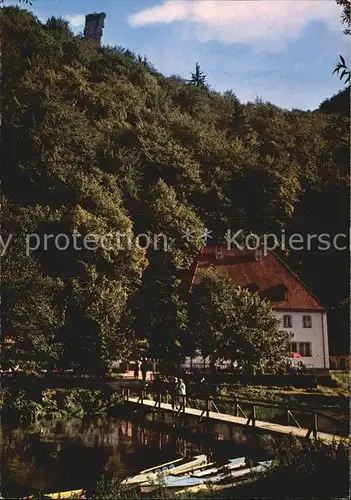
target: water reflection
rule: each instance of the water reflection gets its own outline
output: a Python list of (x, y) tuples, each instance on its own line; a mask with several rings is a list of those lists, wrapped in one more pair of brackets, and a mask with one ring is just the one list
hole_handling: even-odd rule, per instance
[[(155, 423), (144, 424), (115, 418), (98, 418), (76, 419), (72, 418), (67, 420), (46, 420), (14, 428), (4, 425), (2, 429), (2, 495), (6, 497), (21, 496), (38, 491), (62, 491), (67, 489), (90, 488), (101, 478), (121, 478), (157, 464), (171, 460), (177, 456), (190, 456), (200, 452), (207, 452), (210, 446), (215, 448), (215, 452), (225, 458), (233, 456), (249, 455), (247, 437), (239, 429), (230, 435), (226, 426), (213, 428), (205, 441), (199, 427), (194, 426), (188, 433), (186, 440), (175, 431), (166, 431)], [(230, 438), (235, 441), (228, 445), (224, 440)]]

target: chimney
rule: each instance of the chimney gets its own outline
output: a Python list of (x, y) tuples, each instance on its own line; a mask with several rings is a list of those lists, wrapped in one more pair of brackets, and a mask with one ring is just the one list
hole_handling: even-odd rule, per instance
[(87, 15), (85, 19), (84, 38), (92, 40), (100, 46), (101, 44), (101, 39), (103, 35), (103, 30), (105, 26), (105, 22), (106, 14), (104, 13), (93, 13)]
[(223, 259), (224, 257), (224, 252), (223, 247), (217, 246), (214, 250), (215, 259), (218, 260)]
[(259, 262), (262, 261), (263, 257), (263, 253), (262, 249), (256, 249), (255, 252), (254, 257), (255, 261)]

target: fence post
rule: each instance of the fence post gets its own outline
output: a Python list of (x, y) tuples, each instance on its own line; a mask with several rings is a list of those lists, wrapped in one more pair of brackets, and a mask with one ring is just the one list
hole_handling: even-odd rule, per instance
[(238, 417), (238, 402), (236, 396), (235, 399), (235, 416)]
[(252, 427), (255, 427), (256, 413), (256, 407), (253, 403), (252, 408)]
[(126, 390), (126, 396), (127, 402), (129, 400), (130, 394), (130, 390), (128, 387)]
[(209, 418), (210, 406), (211, 397), (209, 397), (206, 401), (206, 417)]
[(287, 424), (290, 425), (290, 415), (289, 410), (289, 406), (287, 403), (287, 409), (286, 407), (287, 413)]

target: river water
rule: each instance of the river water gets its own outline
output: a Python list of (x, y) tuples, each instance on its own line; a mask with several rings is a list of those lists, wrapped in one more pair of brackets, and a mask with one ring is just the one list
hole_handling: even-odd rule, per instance
[(215, 459), (222, 460), (243, 456), (261, 459), (267, 458), (267, 454), (262, 447), (262, 439), (259, 443), (254, 439), (245, 435), (242, 430), (235, 431), (229, 443), (229, 432), (226, 426), (215, 426), (205, 438), (201, 426), (193, 426), (191, 431), (170, 429), (153, 422), (141, 422), (112, 417), (57, 420), (41, 420), (35, 423), (28, 423), (16, 426), (3, 424), (1, 431), (2, 453), (1, 462), (1, 492), (3, 497), (25, 496), (39, 491), (52, 492), (83, 488), (90, 489), (101, 479), (123, 478), (146, 468), (166, 462), (181, 456), (191, 456), (211, 450)]

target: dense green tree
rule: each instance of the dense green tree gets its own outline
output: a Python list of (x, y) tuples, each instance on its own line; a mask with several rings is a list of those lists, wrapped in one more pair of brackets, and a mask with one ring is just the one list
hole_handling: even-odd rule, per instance
[[(81, 110), (84, 97), (94, 91), (85, 78), (83, 69), (63, 66), (59, 72), (55, 58), (38, 60), (38, 53), (33, 49), (27, 56), (28, 69), (17, 82), (7, 80), (2, 88), (7, 102), (4, 111), (4, 141), (7, 164), (2, 177), (3, 193), (17, 210), (17, 219), (14, 219), (14, 211), (4, 206), (5, 216), (10, 228), (17, 223), (21, 236), (34, 233), (39, 236), (40, 244), (32, 258), (36, 261), (38, 280), (41, 274), (46, 288), (35, 287), (29, 301), (26, 293), (30, 279), (15, 278), (16, 267), (11, 267), (11, 262), (23, 262), (24, 257), (19, 248), (13, 247), (3, 266), (2, 292), (6, 301), (6, 290), (12, 291), (12, 283), (16, 283), (16, 307), (24, 311), (22, 317), (29, 314), (28, 304), (39, 304), (32, 312), (33, 318), (24, 328), (30, 328), (30, 336), (36, 336), (35, 346), (45, 349), (41, 339), (45, 334), (32, 326), (43, 321), (39, 312), (56, 300), (55, 283), (64, 288), (61, 292), (64, 298), (58, 305), (63, 324), (59, 325), (52, 319), (52, 330), (43, 322), (42, 329), (49, 335), (54, 335), (62, 347), (59, 365), (72, 365), (83, 370), (105, 372), (117, 340), (122, 349), (126, 338), (117, 335), (119, 321), (123, 314), (129, 297), (135, 288), (146, 264), (145, 253), (134, 245), (122, 249), (116, 244), (107, 249), (99, 238), (94, 251), (81, 244), (85, 236), (95, 234), (100, 237), (116, 231), (122, 232), (128, 240), (133, 238), (133, 226), (123, 206), (121, 195), (114, 177), (99, 168), (97, 155), (100, 142), (99, 122)], [(72, 249), (72, 245), (62, 252), (52, 238), (45, 246), (45, 236), (72, 235), (77, 232), (80, 250)], [(19, 316), (16, 309), (8, 309), (7, 323), (10, 335), (18, 335), (16, 328)], [(38, 29), (38, 37), (44, 40), (51, 35), (54, 44), (63, 43), (65, 39), (56, 38), (56, 28), (48, 31)], [(29, 361), (38, 357), (34, 349), (28, 349), (24, 356)], [(18, 9), (20, 21), (27, 30), (27, 20)], [(30, 63), (30, 56), (38, 61), (34, 68)], [(44, 306), (43, 294), (45, 290), (48, 305)], [(4, 56), (4, 68), (11, 62)], [(10, 17), (4, 27), (11, 29)], [(28, 272), (34, 273), (34, 261)], [(76, 40), (67, 32), (74, 46)], [(13, 15), (16, 10), (8, 12)]]
[[(348, 223), (349, 163), (347, 93), (323, 103), (317, 112), (286, 111), (261, 100), (243, 106), (231, 90), (222, 94), (208, 89), (205, 75), (197, 64), (191, 83), (177, 76), (166, 78), (155, 70), (150, 62), (123, 47), (95, 46), (81, 36), (74, 36), (65, 20), (51, 17), (45, 24), (20, 7), (3, 7), (1, 13), (3, 155), (6, 159), (1, 178), (4, 201), (2, 236), (16, 234), (2, 261), (2, 302), (5, 333), (14, 340), (7, 343), (11, 359), (41, 365), (44, 361), (103, 372), (111, 358), (149, 345), (150, 354), (175, 360), (190, 351), (185, 276), (207, 234), (209, 244), (222, 239), (228, 228), (264, 233), (284, 229), (293, 232), (345, 232)], [(330, 311), (330, 335), (333, 345), (345, 343), (347, 329), (345, 310), (348, 277), (345, 271), (345, 252), (314, 252), (290, 252), (289, 261)], [(99, 239), (95, 250), (57, 250), (52, 238), (44, 249), (44, 234), (71, 234), (80, 233), (78, 243), (89, 234), (106, 235), (119, 231), (128, 245), (114, 244), (107, 249)], [(39, 235), (41, 244), (27, 256), (19, 244), (26, 233)], [(151, 244), (144, 250), (135, 243), (135, 236), (141, 233), (150, 236)], [(153, 236), (161, 234), (167, 238), (167, 252), (160, 235), (155, 249)]]
[[(336, 0), (337, 4), (341, 6), (342, 8), (341, 21), (344, 28), (344, 35), (351, 35), (351, 4), (349, 0)], [(334, 69), (333, 74), (337, 73), (340, 77), (341, 82), (345, 78), (345, 84), (350, 84), (351, 76), (351, 72), (345, 61), (344, 57), (340, 55), (340, 60)]]
[(4, 242), (9, 241), (8, 246), (1, 259), (1, 313), (2, 339), (2, 367), (10, 368), (19, 364), (24, 368), (37, 368), (41, 366), (54, 366), (62, 354), (62, 344), (59, 337), (59, 333), (64, 323), (63, 293), (64, 289), (64, 281), (57, 277), (42, 274), (40, 264), (35, 256), (26, 254), (25, 233), (35, 227), (37, 217), (48, 217), (48, 213), (39, 209), (25, 211), (12, 206), (3, 198), (1, 209), (2, 225), (1, 236)]
[[(20, 3), (26, 4), (28, 5), (32, 5), (32, 1), (28, 0), (17, 0), (19, 4)], [(3, 3), (7, 0), (0, 0), (0, 4), (5, 4)]]
[(136, 297), (134, 315), (136, 329), (141, 337), (145, 336), (149, 339), (150, 354), (157, 359), (166, 359), (176, 362), (187, 353), (187, 315), (183, 279), (185, 274), (191, 265), (203, 243), (204, 228), (201, 222), (192, 209), (178, 200), (175, 191), (160, 180), (152, 191), (149, 204), (149, 208), (152, 218), (150, 226), (151, 232), (152, 244), (148, 252), (149, 266), (144, 274), (142, 286)]
[(284, 367), (285, 357), (288, 353), (288, 338), (286, 333), (279, 330), (279, 323), (269, 303), (261, 299), (259, 295), (237, 287), (229, 277), (222, 276), (218, 271), (211, 269), (202, 272), (200, 284), (194, 285), (189, 301), (189, 324), (192, 336), (194, 350), (198, 349), (204, 357), (210, 357), (213, 362), (219, 358), (238, 362), (245, 372), (250, 373), (261, 372), (261, 373), (278, 371)]
[(323, 101), (318, 108), (320, 112), (327, 114), (334, 114), (349, 118), (350, 112), (350, 88), (349, 86), (342, 90), (341, 90), (336, 94), (330, 98)]
[(342, 8), (341, 21), (344, 27), (344, 32), (347, 36), (351, 34), (351, 5), (349, 0), (336, 0), (337, 4), (341, 6)]

